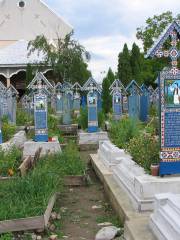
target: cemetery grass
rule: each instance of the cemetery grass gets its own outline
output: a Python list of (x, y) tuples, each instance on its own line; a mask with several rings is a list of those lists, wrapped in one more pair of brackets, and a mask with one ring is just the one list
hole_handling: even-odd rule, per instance
[(8, 117), (6, 116), (5, 116), (1, 119), (2, 123), (2, 130), (3, 142), (5, 142), (9, 140), (13, 137), (16, 132), (16, 126), (12, 124), (11, 125), (8, 121)]
[(19, 175), (18, 174), (18, 167), (20, 166), (22, 157), (22, 151), (20, 150), (14, 146), (7, 152), (7, 151), (0, 150), (0, 177), (5, 177), (10, 176), (10, 177)]
[(47, 207), (49, 200), (52, 195), (57, 192), (62, 192), (63, 188), (63, 177), (66, 175), (79, 175), (83, 174), (85, 170), (85, 166), (80, 159), (78, 152), (75, 146), (72, 144), (65, 149), (63, 153), (59, 153), (55, 155), (46, 156), (40, 159), (34, 169), (30, 172), (23, 178), (18, 177), (16, 180), (12, 180), (0, 182), (0, 221), (6, 220), (15, 219), (38, 216), (43, 215)]

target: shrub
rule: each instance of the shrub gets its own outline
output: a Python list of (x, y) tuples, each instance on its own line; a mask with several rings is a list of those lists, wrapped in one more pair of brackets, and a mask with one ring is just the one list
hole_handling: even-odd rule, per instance
[(152, 163), (156, 163), (159, 162), (159, 143), (157, 137), (154, 137), (156, 136), (149, 134), (145, 133), (143, 134), (139, 134), (141, 135), (135, 137), (130, 140), (126, 147), (127, 151), (130, 153), (133, 158), (134, 161), (141, 166), (148, 172), (150, 171), (150, 167)]
[(22, 157), (22, 153), (18, 148), (14, 147), (12, 147), (8, 152), (6, 151), (0, 150), (0, 176), (5, 176), (17, 174), (20, 163)]
[(88, 127), (88, 110), (86, 106), (85, 108), (81, 108), (80, 113), (80, 115), (78, 119), (78, 125), (84, 130), (86, 130)]
[(24, 126), (28, 124), (33, 124), (33, 116), (32, 116), (25, 111), (25, 110), (18, 108), (17, 107), (16, 118), (16, 125), (19, 126)]
[(12, 124), (9, 124), (8, 122), (8, 118), (4, 117), (2, 119), (2, 127), (1, 131), (2, 129), (2, 134), (3, 142), (5, 142), (9, 140), (9, 139), (13, 137), (13, 136), (16, 132), (16, 126)]
[(126, 145), (133, 137), (138, 135), (140, 130), (140, 126), (136, 120), (127, 117), (123, 117), (120, 121), (115, 122), (111, 122), (110, 135), (111, 138), (114, 144), (118, 146), (120, 148), (124, 148)]
[(98, 114), (98, 125), (101, 129), (104, 125), (105, 119), (105, 113), (104, 115), (103, 111), (100, 111)]

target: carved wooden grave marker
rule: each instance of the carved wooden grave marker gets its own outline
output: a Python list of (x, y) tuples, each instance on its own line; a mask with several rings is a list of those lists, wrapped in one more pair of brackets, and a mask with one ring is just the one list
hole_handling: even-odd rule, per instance
[[(180, 53), (178, 48), (178, 44), (180, 37), (180, 26), (179, 22), (175, 21), (171, 24), (170, 24), (148, 52), (146, 57), (169, 57), (171, 61), (171, 66), (164, 69), (160, 72), (159, 77), (160, 114), (161, 128), (161, 136), (160, 171), (160, 175), (171, 174), (176, 174), (180, 173), (180, 72), (177, 66)], [(169, 50), (164, 48), (164, 44), (169, 39), (171, 46)]]

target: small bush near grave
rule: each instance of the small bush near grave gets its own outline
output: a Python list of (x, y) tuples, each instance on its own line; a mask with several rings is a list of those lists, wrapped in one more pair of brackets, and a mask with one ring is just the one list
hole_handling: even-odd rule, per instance
[(5, 116), (1, 119), (2, 123), (2, 132), (3, 142), (5, 142), (9, 140), (13, 137), (16, 132), (16, 126), (12, 124), (8, 123), (8, 117)]
[(120, 120), (122, 121), (112, 122), (111, 121), (110, 136), (111, 138), (113, 143), (120, 148), (125, 148), (126, 145), (130, 140), (131, 139), (139, 134), (140, 129), (140, 125), (136, 120), (126, 117), (124, 117)]
[(8, 152), (0, 149), (0, 175), (1, 177), (12, 176), (17, 175), (18, 171), (18, 168), (20, 165), (22, 157), (22, 152), (17, 148), (13, 146)]
[(60, 143), (63, 143), (64, 141), (64, 140), (60, 131), (58, 127), (56, 126), (58, 126), (60, 121), (58, 117), (53, 115), (48, 115), (48, 136), (51, 137), (57, 136)]
[(28, 124), (29, 125), (33, 125), (33, 116), (32, 116), (29, 114), (24, 110), (20, 108), (17, 108), (16, 115), (16, 125), (19, 126), (24, 126)]
[[(80, 113), (80, 115), (78, 119), (78, 125), (84, 130), (86, 130), (88, 127), (88, 109), (87, 107), (85, 108), (81, 108)], [(100, 128), (104, 126), (103, 125), (105, 121), (105, 113), (104, 115), (103, 111), (99, 111), (98, 114), (98, 125)]]
[(46, 156), (40, 159), (34, 169), (30, 172), (23, 178), (18, 177), (16, 180), (12, 180), (0, 182), (0, 221), (5, 220), (14, 219), (37, 216), (44, 214), (45, 211), (50, 198), (55, 192), (61, 192), (63, 187), (63, 176), (66, 175), (76, 174), (78, 175), (82, 173), (85, 169), (84, 164), (80, 160), (78, 152), (76, 148), (71, 144), (63, 153), (59, 153), (55, 155)]
[(126, 148), (133, 158), (134, 161), (141, 166), (149, 173), (150, 173), (150, 167), (152, 163), (156, 163), (159, 162), (159, 143), (158, 139), (155, 135), (144, 133), (137, 136), (135, 137), (130, 140), (129, 143)]
[(78, 125), (84, 130), (86, 130), (88, 127), (88, 110), (86, 106), (85, 108), (81, 108), (80, 113), (80, 115), (78, 119)]

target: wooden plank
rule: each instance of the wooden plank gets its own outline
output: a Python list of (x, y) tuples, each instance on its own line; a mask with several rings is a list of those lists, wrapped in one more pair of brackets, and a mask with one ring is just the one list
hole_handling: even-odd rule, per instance
[(46, 228), (49, 221), (51, 214), (53, 208), (56, 200), (57, 198), (57, 194), (54, 194), (50, 199), (48, 205), (48, 206), (44, 214), (44, 225)]
[(38, 216), (40, 217), (35, 217), (19, 219), (14, 220), (0, 221), (0, 233), (14, 232), (19, 231), (33, 230), (40, 229), (44, 229), (44, 217), (42, 216)]
[(42, 147), (40, 147), (40, 149), (39, 147), (35, 153), (34, 158), (32, 162), (33, 162), (33, 166), (35, 166), (40, 157), (41, 151), (42, 151)]
[(25, 176), (28, 170), (32, 168), (32, 160), (31, 156), (27, 156), (29, 157), (26, 157), (24, 161), (22, 163), (18, 169), (20, 171), (21, 175), (21, 176)]
[(9, 220), (4, 221), (0, 221), (0, 234), (3, 233), (12, 232), (23, 231), (41, 229), (45, 229), (45, 227), (47, 227), (51, 214), (53, 208), (58, 194), (54, 194), (50, 199), (46, 210), (43, 216), (39, 216), (26, 218)]
[(64, 179), (64, 185), (67, 186), (84, 186), (85, 184), (85, 176), (66, 176)]

